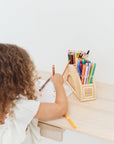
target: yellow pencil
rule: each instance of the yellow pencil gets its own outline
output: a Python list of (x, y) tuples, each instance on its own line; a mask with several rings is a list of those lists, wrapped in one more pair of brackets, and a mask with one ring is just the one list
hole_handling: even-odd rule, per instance
[[(67, 114), (65, 114), (65, 118), (67, 118), (68, 122), (71, 124), (74, 129), (76, 129), (77, 128), (70, 118), (69, 118)], [(62, 75), (63, 76), (66, 70), (67, 69), (70, 62), (69, 60)], [(53, 69), (54, 72), (53, 73), (54, 76), (55, 72), (55, 66)]]
[(68, 116), (69, 115), (65, 114), (65, 119), (66, 117), (68, 121), (74, 129), (78, 128), (76, 126)]

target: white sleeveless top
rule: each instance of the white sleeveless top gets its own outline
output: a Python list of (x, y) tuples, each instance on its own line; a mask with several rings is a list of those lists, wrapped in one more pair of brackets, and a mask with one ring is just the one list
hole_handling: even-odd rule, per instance
[(40, 142), (40, 129), (37, 125), (38, 123), (38, 119), (33, 119), (37, 112), (40, 104), (41, 103), (37, 100), (28, 100), (24, 98), (18, 99), (20, 100), (15, 101), (15, 107), (13, 108), (14, 114), (14, 118), (10, 118), (8, 114), (7, 117), (6, 121), (5, 119), (5, 124), (1, 125), (0, 126), (0, 144), (39, 144)]

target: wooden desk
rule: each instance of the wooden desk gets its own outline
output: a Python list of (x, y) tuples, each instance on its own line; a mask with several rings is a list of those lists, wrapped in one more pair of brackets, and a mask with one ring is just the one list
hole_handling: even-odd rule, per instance
[[(68, 97), (68, 114), (69, 116), (75, 124), (76, 124), (77, 128), (75, 131), (64, 117), (58, 119), (47, 121), (40, 121), (40, 123), (42, 123), (56, 127), (66, 130), (67, 129), (85, 134), (90, 136), (94, 136), (94, 137), (103, 139), (107, 141), (114, 142), (114, 86), (109, 85), (96, 82), (97, 92), (97, 100), (88, 102), (79, 102), (79, 101), (73, 93)], [(47, 79), (50, 75), (49, 73), (44, 72), (40, 72), (39, 75), (41, 75), (43, 79)]]

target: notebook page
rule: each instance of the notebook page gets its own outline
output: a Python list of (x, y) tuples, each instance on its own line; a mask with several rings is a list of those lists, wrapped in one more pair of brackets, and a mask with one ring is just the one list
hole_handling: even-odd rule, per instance
[[(40, 102), (54, 103), (56, 98), (56, 93), (55, 88), (52, 81), (50, 80), (46, 85), (41, 92), (42, 94), (42, 96), (37, 95), (39, 100), (40, 100)], [(64, 84), (63, 85), (63, 86), (65, 90), (67, 97), (73, 92), (72, 90), (68, 85)], [(42, 79), (39, 79), (35, 84), (38, 89), (41, 88), (41, 87), (46, 81)]]

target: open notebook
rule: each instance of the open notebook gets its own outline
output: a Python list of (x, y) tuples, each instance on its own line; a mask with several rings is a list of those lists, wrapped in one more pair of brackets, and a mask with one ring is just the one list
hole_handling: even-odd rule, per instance
[[(52, 82), (53, 81), (49, 81), (46, 86), (45, 86), (41, 92), (42, 94), (42, 96), (39, 96), (38, 94), (38, 98), (40, 101), (41, 102), (54, 103), (56, 98), (56, 93), (55, 88)], [(68, 85), (65, 84), (63, 85), (67, 96), (69, 96), (73, 91), (72, 90)], [(41, 87), (46, 81), (42, 79), (39, 79), (35, 84), (38, 89), (41, 88)]]

